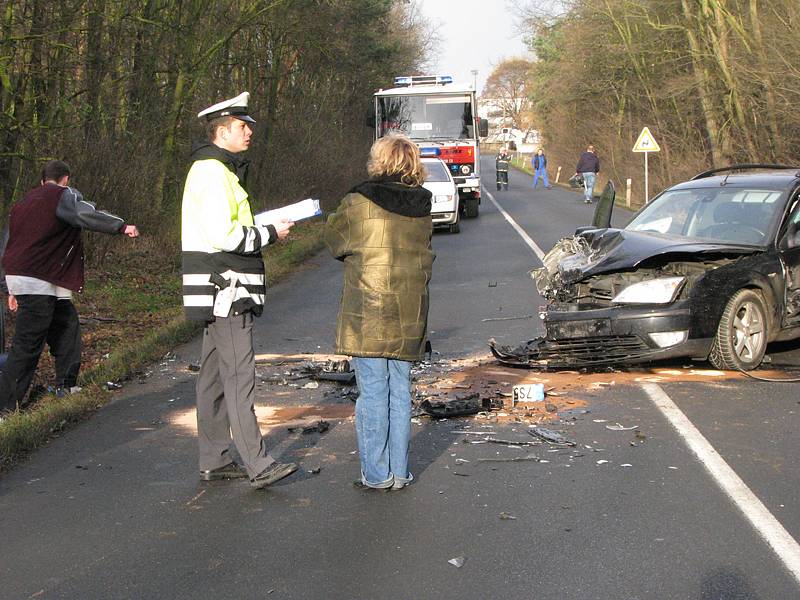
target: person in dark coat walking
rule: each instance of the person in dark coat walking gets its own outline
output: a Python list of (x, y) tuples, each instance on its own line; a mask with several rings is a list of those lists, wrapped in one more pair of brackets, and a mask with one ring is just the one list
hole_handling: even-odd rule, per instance
[(576, 175), (579, 174), (583, 177), (584, 187), (584, 203), (592, 203), (593, 193), (597, 174), (600, 169), (600, 165), (599, 160), (595, 153), (594, 145), (588, 145), (587, 150), (582, 153), (576, 166)]
[(69, 186), (70, 170), (67, 164), (53, 159), (44, 166), (40, 185), (29, 192), (12, 207), (7, 228), (0, 243), (0, 252), (8, 296), (8, 309), (17, 314), (15, 331), (7, 361), (0, 374), (0, 412), (21, 407), (36, 370), (39, 359), (46, 342), (55, 360), (56, 395), (68, 394), (76, 385), (81, 359), (81, 337), (78, 315), (72, 300), (72, 293), (82, 291), (84, 283), (83, 229), (112, 234), (123, 234), (133, 238), (139, 235), (136, 225), (128, 225), (119, 217), (97, 209), (75, 189)]
[(500, 152), (496, 157), (496, 176), (497, 190), (500, 191), (503, 185), (506, 191), (508, 190), (509, 182), (509, 166), (511, 158), (506, 147), (503, 147)]
[(531, 164), (534, 171), (533, 188), (536, 189), (539, 179), (542, 179), (545, 189), (551, 189), (552, 186), (549, 183), (546, 168), (547, 164), (547, 160), (542, 148), (539, 148), (536, 154), (531, 158)]

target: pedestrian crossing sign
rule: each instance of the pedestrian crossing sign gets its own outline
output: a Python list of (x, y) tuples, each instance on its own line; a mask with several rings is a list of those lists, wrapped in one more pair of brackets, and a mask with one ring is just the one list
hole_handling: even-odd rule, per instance
[(650, 132), (648, 127), (644, 127), (641, 132), (633, 148), (632, 152), (659, 152), (660, 148)]

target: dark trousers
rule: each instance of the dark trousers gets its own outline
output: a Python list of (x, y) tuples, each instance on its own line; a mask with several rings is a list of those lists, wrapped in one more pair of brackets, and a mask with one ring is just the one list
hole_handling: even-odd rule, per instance
[(508, 185), (509, 181), (508, 176), (508, 171), (496, 171), (497, 185), (497, 190), (501, 190), (501, 186), (504, 185), (506, 190), (508, 189)]
[(75, 387), (80, 368), (81, 346), (80, 326), (76, 309), (72, 302), (66, 299), (58, 300), (55, 296), (39, 295), (17, 295), (18, 308), (15, 331), (7, 361), (0, 376), (0, 410), (14, 409), (21, 405), (35, 373), (39, 359), (46, 343), (55, 361), (56, 387)]

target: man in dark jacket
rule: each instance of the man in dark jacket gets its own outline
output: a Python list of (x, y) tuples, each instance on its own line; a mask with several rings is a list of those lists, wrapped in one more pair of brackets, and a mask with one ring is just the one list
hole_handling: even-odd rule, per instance
[(584, 183), (584, 203), (592, 203), (593, 193), (596, 180), (596, 176), (600, 168), (599, 160), (594, 151), (594, 145), (589, 145), (586, 150), (581, 155), (576, 167), (576, 174), (582, 175)]
[(12, 207), (0, 249), (8, 297), (8, 308), (17, 314), (15, 332), (8, 358), (0, 376), (0, 411), (19, 408), (32, 381), (39, 358), (46, 342), (55, 360), (57, 394), (68, 393), (75, 386), (80, 368), (81, 338), (78, 316), (72, 301), (72, 292), (81, 292), (84, 284), (84, 262), (81, 229), (138, 237), (136, 225), (128, 225), (119, 217), (97, 209), (76, 189), (69, 187), (70, 169), (64, 162), (55, 160), (47, 163), (43, 169), (41, 183)]

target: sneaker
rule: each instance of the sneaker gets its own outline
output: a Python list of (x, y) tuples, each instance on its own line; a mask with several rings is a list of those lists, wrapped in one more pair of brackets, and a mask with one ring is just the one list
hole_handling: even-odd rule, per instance
[(275, 462), (264, 470), (254, 478), (250, 479), (250, 485), (255, 489), (261, 489), (270, 485), (290, 475), (298, 469), (298, 465), (292, 462), (288, 463), (283, 463)]
[(353, 486), (357, 489), (363, 491), (381, 491), (386, 492), (391, 490), (393, 486), (383, 487), (376, 487), (365, 484), (362, 480), (358, 480), (353, 481)]
[(393, 491), (397, 491), (402, 489), (412, 484), (414, 480), (413, 474), (409, 473), (408, 479), (400, 479), (395, 477), (393, 485), (389, 489)]
[(247, 473), (241, 466), (234, 462), (232, 462), (216, 469), (200, 471), (200, 476), (201, 480), (206, 481), (243, 478), (247, 477)]

